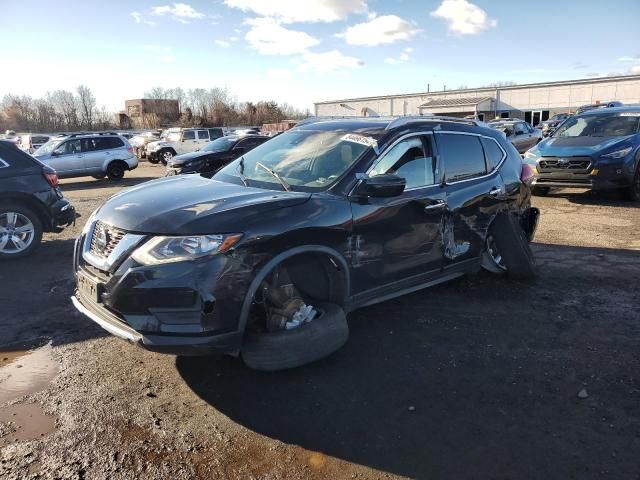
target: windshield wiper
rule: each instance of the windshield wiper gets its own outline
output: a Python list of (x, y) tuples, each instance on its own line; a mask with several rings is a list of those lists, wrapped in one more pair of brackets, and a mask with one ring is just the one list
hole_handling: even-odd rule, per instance
[(241, 181), (245, 187), (248, 187), (248, 184), (247, 179), (243, 172), (244, 170), (244, 156), (242, 156), (239, 163), (240, 168), (237, 172)]
[(291, 188), (289, 184), (276, 172), (263, 164), (259, 162), (256, 162), (256, 165), (262, 168), (268, 172), (281, 183), (282, 186), (285, 191), (291, 191)]

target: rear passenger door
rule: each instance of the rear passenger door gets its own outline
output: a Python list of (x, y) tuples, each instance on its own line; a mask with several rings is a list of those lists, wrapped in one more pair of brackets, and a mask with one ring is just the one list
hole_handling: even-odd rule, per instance
[(445, 268), (451, 268), (460, 263), (474, 263), (483, 251), (486, 234), (492, 216), (499, 209), (505, 194), (505, 186), (497, 168), (507, 155), (494, 138), (475, 134), (459, 132), (440, 132), (435, 135), (439, 153), (444, 170), (447, 211), (443, 220), (443, 243), (445, 262)]

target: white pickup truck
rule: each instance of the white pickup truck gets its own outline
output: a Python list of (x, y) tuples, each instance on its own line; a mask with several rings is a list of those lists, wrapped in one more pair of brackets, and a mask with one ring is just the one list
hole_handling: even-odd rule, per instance
[(225, 135), (223, 128), (218, 127), (214, 128), (171, 128), (167, 130), (165, 138), (161, 140), (148, 143), (146, 147), (147, 158), (152, 163), (156, 163), (161, 162), (166, 165), (174, 156), (195, 151), (212, 141)]

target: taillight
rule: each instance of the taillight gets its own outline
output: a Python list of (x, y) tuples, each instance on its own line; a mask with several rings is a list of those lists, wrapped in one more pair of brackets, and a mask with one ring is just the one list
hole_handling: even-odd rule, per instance
[(45, 167), (42, 172), (44, 177), (51, 187), (57, 187), (59, 184), (59, 180), (56, 171), (50, 168), (46, 167)]
[(133, 154), (134, 152), (133, 147), (129, 146), (127, 149), (128, 153), (129, 153)]
[(530, 185), (534, 179), (537, 173), (535, 167), (527, 163), (523, 163), (522, 166), (521, 174), (520, 178), (523, 183)]

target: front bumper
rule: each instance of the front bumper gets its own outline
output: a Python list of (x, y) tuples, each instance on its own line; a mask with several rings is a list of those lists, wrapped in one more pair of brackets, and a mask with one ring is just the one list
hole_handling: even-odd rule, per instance
[(628, 162), (618, 161), (599, 161), (591, 164), (587, 170), (578, 172), (564, 171), (548, 171), (538, 169), (538, 173), (531, 186), (538, 187), (579, 188), (585, 188), (595, 190), (611, 190), (624, 188), (629, 186), (633, 183), (634, 169), (633, 161)]
[[(131, 249), (124, 252), (115, 264), (98, 268), (88, 262), (85, 247), (88, 233), (77, 240), (74, 256), (74, 268), (77, 288), (72, 301), (79, 311), (111, 333), (147, 349), (163, 353), (186, 355), (200, 355), (221, 353), (237, 355), (240, 349), (242, 338), (239, 322), (242, 305), (252, 277), (251, 270), (233, 255), (218, 255), (199, 260), (150, 266), (140, 265), (130, 258)], [(87, 289), (87, 282), (93, 288)]]

